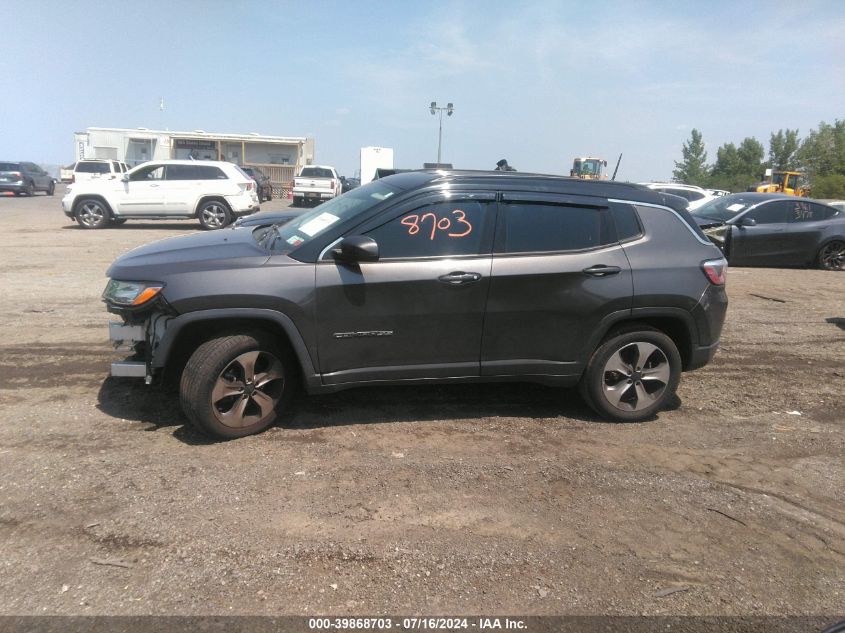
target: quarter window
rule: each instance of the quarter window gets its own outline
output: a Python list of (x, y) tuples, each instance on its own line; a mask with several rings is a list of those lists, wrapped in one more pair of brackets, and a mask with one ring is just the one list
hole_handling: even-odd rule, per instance
[(597, 208), (522, 202), (503, 203), (504, 217), (503, 236), (500, 241), (501, 251), (509, 253), (569, 251), (594, 248), (614, 241), (604, 212)]
[(474, 200), (454, 200), (422, 206), (406, 213), (366, 233), (378, 243), (380, 259), (459, 256), (480, 254), (488, 251), (487, 227), (490, 223), (491, 207), (490, 202)]
[(621, 241), (642, 235), (642, 231), (636, 211), (634, 206), (630, 204), (618, 203), (610, 203), (611, 213), (615, 224), (617, 239)]

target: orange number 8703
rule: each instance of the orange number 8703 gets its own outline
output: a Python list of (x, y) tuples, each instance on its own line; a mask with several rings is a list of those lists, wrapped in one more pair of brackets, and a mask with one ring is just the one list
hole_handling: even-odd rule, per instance
[(447, 231), (453, 227), (453, 218), (455, 225), (462, 224), (464, 229), (462, 232), (450, 232), (445, 235), (450, 238), (460, 238), (465, 237), (472, 232), (473, 227), (469, 220), (467, 220), (465, 212), (459, 209), (455, 209), (450, 213), (455, 218), (444, 217), (438, 218), (434, 212), (426, 212), (421, 215), (417, 214), (410, 214), (402, 218), (401, 224), (408, 227), (408, 235), (415, 235), (419, 233), (423, 225), (427, 219), (431, 219), (431, 228), (428, 234), (430, 240), (434, 240), (438, 231)]

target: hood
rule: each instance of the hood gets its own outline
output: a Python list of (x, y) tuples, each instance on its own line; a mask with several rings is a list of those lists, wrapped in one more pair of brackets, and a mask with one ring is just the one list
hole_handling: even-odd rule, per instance
[(273, 224), (281, 225), (286, 223), (304, 213), (304, 210), (295, 210), (293, 211), (279, 211), (261, 212), (239, 218), (234, 225), (237, 227), (248, 227), (267, 226)]
[(106, 273), (108, 277), (126, 281), (165, 281), (168, 276), (177, 273), (223, 269), (252, 268), (260, 266), (269, 259), (269, 254), (257, 244), (253, 236), (254, 227), (236, 227), (161, 240), (131, 250), (115, 260)]

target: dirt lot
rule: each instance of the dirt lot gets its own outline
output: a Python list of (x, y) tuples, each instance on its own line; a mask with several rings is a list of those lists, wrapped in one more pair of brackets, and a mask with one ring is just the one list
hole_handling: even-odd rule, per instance
[(523, 614), (832, 614), (845, 612), (845, 331), (827, 318), (845, 318), (845, 274), (805, 270), (730, 270), (730, 311), (717, 361), (683, 378), (680, 407), (644, 424), (616, 425), (597, 421), (574, 394), (530, 385), (369, 389), (298, 400), (292, 424), (244, 440), (212, 444), (185, 426), (176, 400), (136, 381), (107, 379), (109, 362), (120, 357), (107, 343), (107, 315), (99, 299), (109, 262), (134, 245), (198, 230), (195, 222), (135, 223), (104, 231), (83, 231), (67, 220), (60, 209), (61, 188), (54, 198), (0, 198), (0, 381), (0, 614), (518, 613)]

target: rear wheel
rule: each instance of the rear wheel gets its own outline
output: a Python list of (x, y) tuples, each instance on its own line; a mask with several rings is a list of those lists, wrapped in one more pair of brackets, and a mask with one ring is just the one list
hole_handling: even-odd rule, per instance
[(219, 200), (211, 200), (203, 203), (200, 207), (198, 214), (199, 220), (202, 227), (207, 230), (216, 230), (224, 227), (231, 222), (231, 213), (227, 205), (223, 202)]
[(260, 334), (244, 334), (218, 337), (200, 345), (187, 362), (180, 381), (180, 400), (186, 416), (198, 429), (217, 438), (230, 439), (257, 433), (269, 427), (289, 403), (293, 388), (293, 370), (291, 357), (268, 337)]
[(25, 192), (27, 196), (34, 196), (35, 194), (35, 189), (33, 181), (26, 184)]
[(80, 226), (87, 229), (98, 229), (105, 228), (109, 223), (109, 212), (103, 203), (95, 199), (83, 199), (77, 204), (75, 216)]
[(839, 240), (834, 240), (826, 244), (821, 248), (817, 257), (817, 266), (822, 269), (829, 270), (843, 270), (845, 267), (845, 241)]
[(651, 418), (673, 398), (679, 382), (682, 368), (680, 356), (674, 342), (663, 333), (643, 326), (643, 330), (624, 331), (610, 337), (597, 348), (590, 360), (579, 387), (586, 402), (603, 417), (616, 422), (637, 422)]
[(46, 192), (48, 196), (53, 196), (55, 191), (55, 183), (51, 181), (48, 187)]

